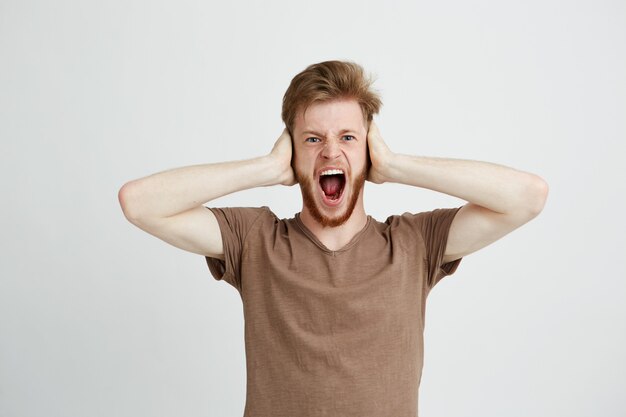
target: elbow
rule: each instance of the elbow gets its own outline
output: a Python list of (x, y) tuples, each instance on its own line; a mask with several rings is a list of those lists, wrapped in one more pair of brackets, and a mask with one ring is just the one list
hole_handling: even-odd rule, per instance
[(118, 201), (124, 215), (131, 223), (135, 223), (137, 216), (136, 210), (133, 207), (132, 203), (133, 199), (132, 195), (133, 191), (133, 181), (131, 181), (126, 183), (119, 189), (118, 194)]
[(532, 173), (528, 184), (525, 190), (523, 198), (529, 220), (534, 218), (542, 212), (548, 197), (549, 189), (547, 182), (542, 178)]

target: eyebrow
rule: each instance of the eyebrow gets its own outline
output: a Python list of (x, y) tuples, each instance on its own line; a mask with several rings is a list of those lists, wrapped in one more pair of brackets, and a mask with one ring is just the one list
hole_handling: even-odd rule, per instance
[[(324, 135), (315, 131), (311, 130), (306, 130), (302, 132), (303, 136), (305, 134), (313, 134), (319, 136), (324, 136)], [(340, 135), (346, 133), (357, 133), (356, 130), (350, 129), (342, 129), (339, 133)]]

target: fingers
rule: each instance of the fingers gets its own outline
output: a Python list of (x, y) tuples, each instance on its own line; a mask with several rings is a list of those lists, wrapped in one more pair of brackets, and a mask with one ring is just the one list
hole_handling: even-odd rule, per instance
[(273, 149), (273, 151), (281, 150), (285, 151), (288, 147), (291, 151), (292, 145), (291, 137), (287, 129), (285, 128), (274, 144)]
[(378, 128), (374, 120), (375, 119), (372, 119), (369, 124), (369, 125), (368, 129), (371, 130), (373, 129), (378, 130)]
[(279, 183), (288, 186), (293, 185), (297, 183), (293, 168), (293, 158), (294, 160), (293, 146), (291, 136), (287, 128), (284, 128), (281, 134), (277, 140), (272, 151), (274, 157), (281, 172)]
[(376, 123), (372, 120), (369, 125), (367, 137), (370, 139), (376, 137), (380, 138), (380, 132)]
[(368, 144), (373, 145), (374, 145), (378, 142), (382, 142), (382, 138), (379, 130), (377, 126), (373, 120), (372, 120), (368, 131), (367, 138)]
[(291, 138), (291, 136), (287, 128), (285, 127), (282, 132), (281, 136), (287, 136), (290, 140)]

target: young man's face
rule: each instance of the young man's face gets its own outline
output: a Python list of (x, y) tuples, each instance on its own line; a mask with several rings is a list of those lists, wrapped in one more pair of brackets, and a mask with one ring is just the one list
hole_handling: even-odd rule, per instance
[(362, 204), (361, 192), (368, 172), (367, 143), (367, 127), (360, 107), (355, 100), (344, 99), (311, 104), (304, 115), (299, 110), (294, 125), (293, 139), (294, 145), (294, 171), (302, 191), (304, 207), (318, 223), (324, 226), (336, 227), (346, 222), (350, 217), (357, 203)]

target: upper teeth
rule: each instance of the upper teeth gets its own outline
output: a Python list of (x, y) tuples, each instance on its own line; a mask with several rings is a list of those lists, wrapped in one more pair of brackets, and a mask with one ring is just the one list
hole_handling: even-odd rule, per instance
[(330, 169), (332, 170), (327, 170), (322, 172), (320, 175), (324, 176), (325, 175), (332, 175), (343, 174), (345, 173), (341, 170), (337, 169)]

